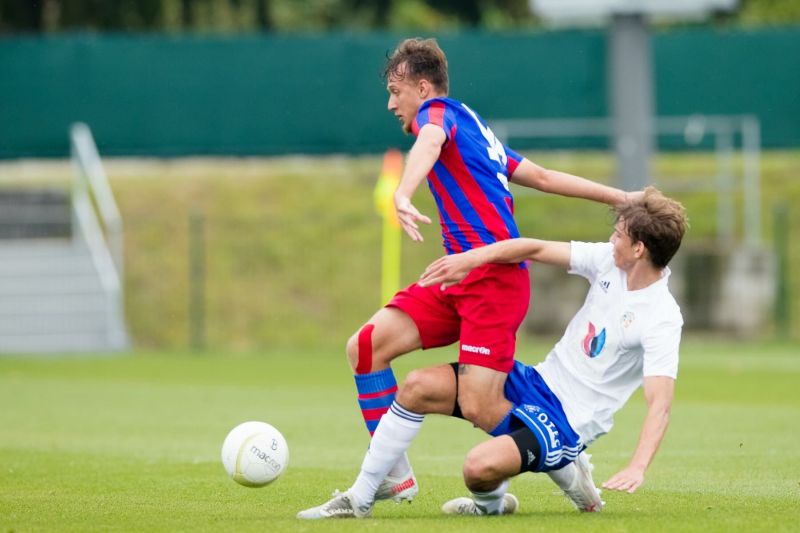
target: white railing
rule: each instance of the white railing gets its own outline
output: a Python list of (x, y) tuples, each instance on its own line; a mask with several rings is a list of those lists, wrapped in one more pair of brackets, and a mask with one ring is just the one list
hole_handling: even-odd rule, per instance
[(79, 229), (88, 248), (106, 296), (107, 308), (106, 312), (107, 328), (110, 343), (116, 347), (125, 347), (128, 343), (127, 334), (124, 327), (123, 254), (124, 237), (122, 219), (100, 159), (98, 151), (89, 127), (82, 123), (76, 123), (70, 128), (71, 154), (74, 173), (72, 198), (75, 227)]

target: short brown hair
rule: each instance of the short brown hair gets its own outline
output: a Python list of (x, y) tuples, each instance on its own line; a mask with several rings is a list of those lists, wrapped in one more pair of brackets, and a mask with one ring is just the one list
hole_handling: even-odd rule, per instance
[[(446, 95), (448, 91), (448, 66), (446, 56), (434, 38), (425, 39), (419, 38), (409, 38), (400, 42), (393, 53), (387, 56), (387, 60), (382, 75), (385, 80), (393, 75), (406, 77), (414, 81), (426, 79), (441, 92)], [(403, 64), (407, 66), (401, 74), (400, 69)]]
[(625, 226), (626, 232), (634, 242), (642, 242), (648, 250), (652, 264), (658, 268), (665, 268), (679, 248), (688, 225), (684, 207), (678, 202), (665, 196), (655, 187), (650, 186), (645, 189), (643, 195), (636, 200), (618, 206), (614, 209), (617, 221), (622, 220)]

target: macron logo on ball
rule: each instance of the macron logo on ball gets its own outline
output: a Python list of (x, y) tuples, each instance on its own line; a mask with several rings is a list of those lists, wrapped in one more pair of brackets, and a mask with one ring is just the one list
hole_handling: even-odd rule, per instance
[(461, 347), (462, 350), (467, 352), (480, 354), (483, 355), (491, 355), (490, 349), (485, 347), (462, 344)]

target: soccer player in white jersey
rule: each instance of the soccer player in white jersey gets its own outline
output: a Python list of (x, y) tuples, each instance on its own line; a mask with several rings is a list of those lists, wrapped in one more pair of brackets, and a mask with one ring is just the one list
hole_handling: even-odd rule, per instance
[[(486, 263), (517, 263), (526, 259), (562, 267), (589, 280), (590, 290), (582, 307), (571, 320), (563, 336), (543, 362), (532, 367), (516, 361), (504, 388), (510, 413), (491, 434), (496, 437), (471, 449), (464, 463), (464, 478), (472, 497), (450, 500), (442, 508), (445, 513), (483, 515), (510, 514), (518, 509), (518, 500), (507, 492), (509, 478), (524, 472), (546, 472), (580, 511), (597, 512), (604, 506), (593, 480), (588, 456), (583, 449), (612, 428), (613, 416), (641, 384), (648, 407), (638, 444), (628, 465), (604, 483), (603, 488), (634, 492), (640, 485), (666, 431), (677, 372), (682, 320), (680, 309), (668, 289), (669, 262), (678, 249), (688, 224), (683, 207), (651, 187), (633, 201), (616, 208), (617, 220), (609, 243), (556, 242), (531, 239), (513, 239), (438, 259), (423, 272), (420, 285), (446, 288), (460, 282), (473, 269)], [(457, 414), (458, 372), (454, 372), (455, 365), (445, 365), (410, 372), (389, 412), (381, 419), (354, 486), (322, 505), (299, 513), (298, 518), (369, 517), (377, 488), (393, 464), (405, 452), (421, 426), (424, 413)]]

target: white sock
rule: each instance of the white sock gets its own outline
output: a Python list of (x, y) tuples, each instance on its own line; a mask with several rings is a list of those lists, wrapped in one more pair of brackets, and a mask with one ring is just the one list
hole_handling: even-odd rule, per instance
[(480, 492), (472, 491), (472, 495), (476, 505), (485, 515), (493, 515), (502, 514), (504, 497), (509, 485), (509, 481), (505, 480), (494, 490), (486, 492)]
[(374, 501), (375, 494), (381, 482), (404, 454), (417, 434), (424, 418), (422, 415), (409, 411), (394, 402), (387, 413), (383, 415), (373, 435), (369, 448), (362, 464), (361, 470), (355, 482), (348, 492), (356, 498), (360, 503), (370, 503)]
[(561, 469), (548, 471), (547, 474), (562, 490), (566, 490), (570, 489), (577, 474), (577, 468), (573, 461)]
[(411, 466), (408, 457), (407, 453), (404, 453), (388, 473), (387, 475), (396, 478), (405, 478), (411, 471)]

